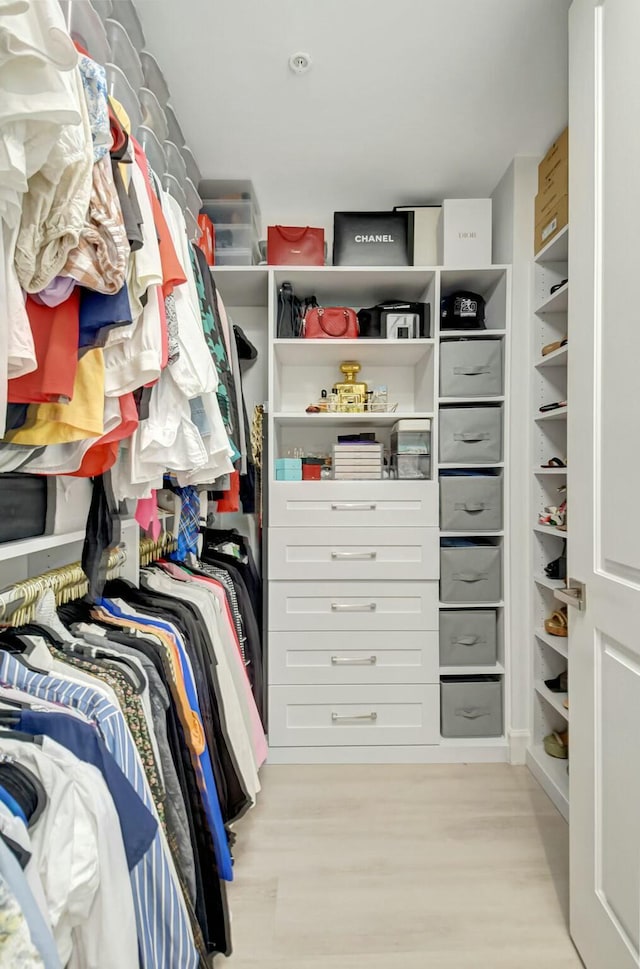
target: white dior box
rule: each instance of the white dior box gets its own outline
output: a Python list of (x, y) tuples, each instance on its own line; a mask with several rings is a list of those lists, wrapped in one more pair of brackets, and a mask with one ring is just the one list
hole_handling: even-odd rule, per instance
[(492, 199), (445, 199), (443, 203), (439, 234), (440, 250), (440, 264), (446, 267), (475, 268), (491, 266), (492, 262)]

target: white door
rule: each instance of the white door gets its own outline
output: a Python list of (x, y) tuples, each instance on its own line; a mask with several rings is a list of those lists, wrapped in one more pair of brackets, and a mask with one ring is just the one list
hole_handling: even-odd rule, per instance
[(586, 584), (586, 609), (570, 609), (570, 761), (571, 933), (588, 969), (637, 969), (640, 963), (640, 251), (640, 0), (574, 0), (570, 12), (570, 276), (568, 560), (569, 575)]

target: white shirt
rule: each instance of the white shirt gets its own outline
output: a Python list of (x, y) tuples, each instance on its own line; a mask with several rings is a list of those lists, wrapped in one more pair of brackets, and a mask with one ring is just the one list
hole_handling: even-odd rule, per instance
[(11, 755), (38, 777), (47, 792), (49, 804), (31, 832), (33, 847), (53, 927), (54, 936), (62, 964), (72, 969), (139, 969), (137, 936), (130, 880), (118, 816), (107, 787), (98, 769), (81, 761), (59, 744), (45, 737), (41, 746), (1, 737), (0, 751)]

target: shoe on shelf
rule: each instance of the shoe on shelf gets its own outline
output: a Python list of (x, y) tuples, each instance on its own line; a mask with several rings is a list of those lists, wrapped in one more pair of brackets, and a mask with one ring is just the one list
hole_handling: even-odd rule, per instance
[(546, 687), (553, 693), (567, 693), (568, 689), (568, 675), (567, 671), (563, 671), (555, 677), (544, 681)]
[(545, 620), (544, 625), (545, 631), (551, 635), (564, 638), (568, 637), (568, 619), (566, 607), (562, 607), (552, 613), (550, 617)]
[(554, 731), (545, 737), (543, 741), (545, 752), (550, 756), (561, 759), (568, 759), (568, 753), (569, 737), (568, 730), (563, 732)]
[(543, 347), (541, 353), (542, 357), (543, 357), (560, 349), (568, 344), (568, 338), (563, 339), (554, 341), (548, 344)]
[(555, 468), (562, 469), (567, 469), (566, 461), (554, 455), (546, 464), (541, 465), (542, 468), (547, 469)]
[(559, 506), (549, 506), (545, 507), (544, 511), (540, 513), (538, 520), (539, 524), (551, 526), (558, 528), (561, 530), (566, 530), (566, 525), (567, 503), (565, 499)]

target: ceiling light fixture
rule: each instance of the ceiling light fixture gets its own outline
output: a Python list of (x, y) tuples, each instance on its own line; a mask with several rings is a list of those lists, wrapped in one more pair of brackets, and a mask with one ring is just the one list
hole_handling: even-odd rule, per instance
[(310, 54), (303, 52), (296, 52), (289, 57), (289, 67), (294, 74), (303, 74), (308, 72), (311, 66), (312, 62)]

